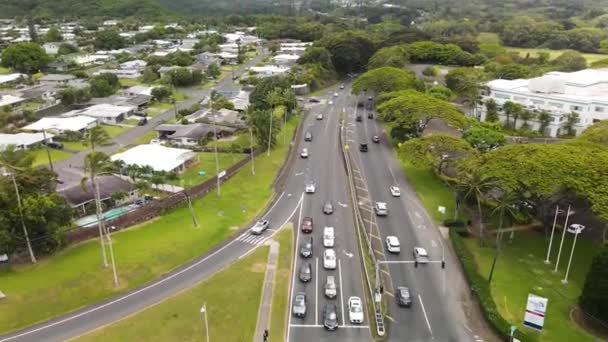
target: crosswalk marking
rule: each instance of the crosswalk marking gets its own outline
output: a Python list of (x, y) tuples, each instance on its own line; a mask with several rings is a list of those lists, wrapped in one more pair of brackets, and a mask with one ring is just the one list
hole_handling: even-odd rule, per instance
[(254, 235), (248, 232), (243, 234), (236, 238), (236, 240), (245, 243), (254, 245), (258, 245), (260, 243), (265, 239), (265, 235)]

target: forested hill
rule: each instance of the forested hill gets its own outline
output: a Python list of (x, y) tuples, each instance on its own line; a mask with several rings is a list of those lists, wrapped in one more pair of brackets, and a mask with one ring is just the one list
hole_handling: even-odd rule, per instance
[(27, 15), (57, 18), (76, 18), (88, 16), (99, 16), (116, 17), (139, 16), (155, 17), (171, 13), (168, 9), (160, 4), (159, 0), (0, 0), (0, 17), (9, 18), (17, 16), (29, 16)]

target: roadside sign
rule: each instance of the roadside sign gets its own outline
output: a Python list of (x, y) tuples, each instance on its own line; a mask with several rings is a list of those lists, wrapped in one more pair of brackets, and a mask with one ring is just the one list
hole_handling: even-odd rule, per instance
[(226, 175), (226, 171), (224, 170), (220, 172), (219, 172), (217, 177), (220, 178), (224, 177)]
[(442, 206), (438, 206), (438, 211), (443, 214), (447, 213), (446, 212), (446, 207)]
[(533, 294), (529, 294), (528, 297), (524, 319), (524, 325), (537, 330), (542, 330), (544, 323), (545, 315), (548, 302), (548, 299)]

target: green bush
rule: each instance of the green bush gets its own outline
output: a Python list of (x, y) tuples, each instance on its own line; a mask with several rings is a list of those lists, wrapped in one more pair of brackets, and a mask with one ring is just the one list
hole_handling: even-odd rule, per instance
[(465, 222), (461, 219), (447, 219), (443, 221), (443, 225), (446, 227), (463, 227), (465, 226)]
[[(486, 319), (499, 335), (505, 339), (507, 339), (512, 324), (503, 318), (498, 311), (498, 310), (491, 294), (491, 289), (487, 279), (478, 273), (476, 264), (473, 255), (466, 247), (462, 238), (457, 229), (450, 229), (449, 232), (452, 243), (464, 269), (467, 280), (471, 290), (477, 298), (480, 304), (483, 313)], [(513, 336), (523, 342), (532, 342), (537, 340), (532, 336), (528, 335), (521, 331), (517, 330)]]

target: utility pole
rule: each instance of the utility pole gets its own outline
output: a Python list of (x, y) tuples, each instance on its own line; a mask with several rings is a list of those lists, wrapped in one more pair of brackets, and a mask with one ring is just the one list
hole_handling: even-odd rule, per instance
[(253, 137), (252, 128), (250, 125), (249, 129), (250, 137), (250, 154), (252, 166), (252, 175), (255, 175), (255, 165), (254, 154)]
[(17, 203), (22, 227), (26, 241), (27, 246), (30, 256), (32, 263), (36, 263), (37, 261), (32, 248), (27, 228), (25, 224), (23, 213), (22, 204), (20, 194), (14, 173), (11, 172), (10, 174), (14, 186), (17, 199)]
[(268, 146), (267, 155), (270, 156), (270, 152), (272, 135), (272, 124), (274, 113), (274, 105), (270, 113), (270, 128), (269, 133)]
[(201, 307), (200, 312), (202, 313), (204, 317), (204, 321), (206, 338), (206, 342), (209, 342), (209, 334), (208, 319), (207, 314), (208, 316), (206, 304), (205, 302), (204, 305)]
[(43, 138), (45, 143), (45, 147), (47, 154), (49, 165), (51, 171), (54, 171), (52, 160), (50, 152), (48, 145), (46, 134), (46, 130), (42, 130)]
[(559, 264), (561, 253), (567, 228), (568, 220), (570, 215), (571, 209), (570, 211), (571, 207), (570, 204), (568, 207), (567, 214), (564, 225), (562, 236), (558, 252), (556, 263), (555, 267), (554, 272), (557, 272)]
[(216, 180), (217, 196), (219, 197), (221, 194), (221, 184), (220, 177), (219, 162), (217, 146), (217, 140), (216, 121), (216, 117), (214, 113), (213, 100), (213, 96), (216, 89), (212, 89), (210, 95), (210, 104), (211, 116), (213, 127), (214, 149), (216, 169)]
[[(117, 288), (119, 285), (119, 280), (118, 280), (116, 267), (113, 249), (113, 246), (110, 232), (106, 227), (105, 231), (106, 237), (108, 241), (108, 245), (110, 250), (110, 256), (113, 274), (113, 278), (114, 284)], [(110, 229), (110, 230), (115, 227), (113, 225)]]

